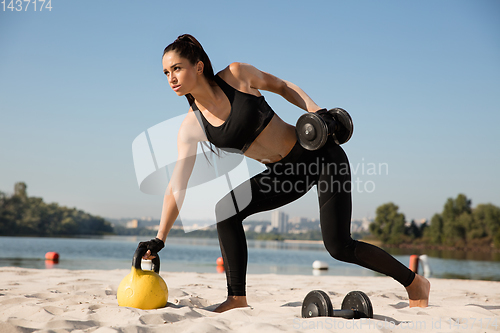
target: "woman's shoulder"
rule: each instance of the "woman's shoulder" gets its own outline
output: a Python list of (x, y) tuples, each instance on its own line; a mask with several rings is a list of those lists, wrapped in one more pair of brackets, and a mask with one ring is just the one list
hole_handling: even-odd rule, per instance
[(238, 79), (244, 79), (250, 75), (256, 68), (253, 66), (249, 64), (241, 62), (232, 62), (225, 68), (218, 73), (216, 74), (218, 75), (224, 79), (224, 77)]
[(200, 123), (196, 114), (196, 112), (200, 111), (194, 111), (191, 106), (186, 116), (182, 122), (178, 132), (178, 140), (179, 140), (185, 143), (196, 143), (202, 141), (207, 141), (207, 139), (203, 129)]
[(233, 62), (225, 68), (216, 74), (231, 86), (240, 91), (251, 93), (255, 93), (252, 88), (251, 83), (255, 76), (258, 71), (255, 67), (249, 64), (241, 62)]

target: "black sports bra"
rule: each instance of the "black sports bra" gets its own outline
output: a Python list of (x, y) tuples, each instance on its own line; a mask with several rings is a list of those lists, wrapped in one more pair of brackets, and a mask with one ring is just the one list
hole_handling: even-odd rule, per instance
[(233, 148), (239, 150), (244, 153), (257, 137), (265, 128), (274, 116), (274, 112), (265, 100), (263, 96), (257, 96), (239, 91), (232, 87), (216, 74), (215, 81), (228, 98), (231, 105), (231, 110), (229, 115), (225, 122), (219, 126), (214, 126), (209, 123), (198, 108), (194, 101), (191, 106), (197, 115), (198, 120), (204, 129), (208, 140), (218, 148)]

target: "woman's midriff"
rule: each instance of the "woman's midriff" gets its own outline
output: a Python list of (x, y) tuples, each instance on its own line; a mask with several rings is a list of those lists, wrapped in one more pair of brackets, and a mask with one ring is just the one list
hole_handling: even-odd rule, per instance
[(277, 162), (287, 155), (293, 148), (297, 140), (295, 132), (295, 127), (285, 122), (275, 114), (272, 119), (263, 131), (259, 135), (246, 151), (244, 155), (248, 157), (256, 160), (265, 164)]

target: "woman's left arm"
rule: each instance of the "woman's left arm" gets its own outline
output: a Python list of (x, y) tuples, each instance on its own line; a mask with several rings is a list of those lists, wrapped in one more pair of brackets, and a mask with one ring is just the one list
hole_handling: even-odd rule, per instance
[(249, 83), (250, 87), (256, 89), (269, 91), (280, 95), (293, 104), (309, 112), (314, 112), (321, 109), (300, 87), (288, 81), (283, 80), (271, 74), (259, 70), (251, 65), (243, 63), (232, 63), (229, 67), (232, 74), (239, 79)]

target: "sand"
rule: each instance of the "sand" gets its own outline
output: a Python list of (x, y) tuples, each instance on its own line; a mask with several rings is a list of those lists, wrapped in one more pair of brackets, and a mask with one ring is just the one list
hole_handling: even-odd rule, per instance
[[(369, 277), (274, 275), (247, 275), (248, 308), (235, 309), (219, 314), (210, 311), (226, 298), (225, 274), (160, 272), (169, 287), (169, 301), (166, 307), (154, 310), (142, 310), (118, 306), (116, 296), (119, 283), (128, 274), (130, 270), (97, 270), (29, 269), (3, 266), (0, 270), (0, 332), (189, 332), (383, 332), (500, 332), (500, 282), (460, 280), (431, 279), (431, 295), (429, 308), (409, 308), (405, 289), (389, 277)], [(302, 300), (309, 291), (315, 289), (322, 289), (330, 295), (334, 308), (339, 308), (343, 298), (350, 290), (362, 290), (370, 297), (374, 310), (374, 318), (357, 320), (327, 317), (303, 319), (300, 314)]]

